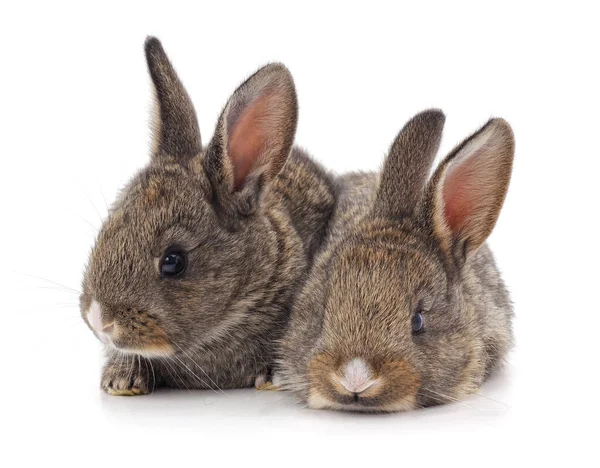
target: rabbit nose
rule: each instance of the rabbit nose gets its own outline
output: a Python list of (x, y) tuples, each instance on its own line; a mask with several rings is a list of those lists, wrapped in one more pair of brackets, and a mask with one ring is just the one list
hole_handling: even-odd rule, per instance
[(348, 392), (353, 393), (356, 399), (358, 395), (366, 390), (375, 383), (369, 366), (362, 358), (354, 358), (346, 365), (343, 371), (343, 376), (340, 382), (341, 384)]
[(97, 337), (105, 344), (109, 342), (109, 339), (112, 334), (114, 330), (114, 323), (110, 323), (105, 325), (102, 318), (102, 306), (95, 300), (93, 300), (87, 313), (87, 318), (90, 325), (94, 331)]

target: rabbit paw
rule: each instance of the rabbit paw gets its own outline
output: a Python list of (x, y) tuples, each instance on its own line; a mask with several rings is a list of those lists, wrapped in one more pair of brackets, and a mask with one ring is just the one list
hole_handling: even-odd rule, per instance
[(133, 396), (147, 394), (150, 392), (147, 377), (138, 369), (125, 368), (121, 366), (114, 366), (109, 364), (104, 368), (101, 384), (101, 388), (110, 395), (121, 396)]
[(260, 391), (278, 391), (281, 389), (279, 385), (276, 384), (276, 375), (272, 376), (272, 377), (266, 374), (262, 374), (257, 376), (255, 380), (255, 388)]

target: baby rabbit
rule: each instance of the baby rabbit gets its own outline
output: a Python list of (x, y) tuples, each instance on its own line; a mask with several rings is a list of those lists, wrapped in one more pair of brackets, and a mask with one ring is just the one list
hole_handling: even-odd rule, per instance
[(432, 110), (417, 115), (400, 132), (390, 150), (374, 196), (358, 197), (354, 185), (340, 189), (339, 200), (353, 198), (351, 203), (339, 202), (340, 209), (352, 209), (354, 214), (337, 213), (334, 218), (332, 238), (316, 261), (311, 276), (294, 304), (288, 328), (282, 342), (274, 383), (297, 394), (311, 408), (374, 412), (394, 412), (454, 401), (474, 392), (505, 357), (512, 341), (512, 309), (509, 297), (489, 249), (484, 243), (495, 225), (509, 185), (514, 149), (513, 133), (505, 120), (493, 119), (452, 151), (439, 165), (427, 183), (427, 176), (438, 149), (445, 117), (440, 111)]
[[(193, 105), (157, 38), (149, 38), (145, 45), (146, 58), (155, 93), (154, 143), (150, 163), (132, 179), (114, 204), (96, 240), (84, 276), (80, 305), (82, 316), (97, 337), (105, 343), (108, 356), (100, 386), (109, 393), (119, 395), (145, 394), (160, 386), (183, 388), (227, 388), (247, 386), (264, 381), (274, 358), (274, 341), (281, 336), (294, 294), (321, 243), (335, 202), (333, 183), (322, 168), (292, 146), (297, 122), (297, 99), (291, 75), (282, 64), (267, 65), (245, 81), (230, 98), (220, 116), (211, 142), (203, 147)], [(206, 73), (220, 73), (211, 67)]]

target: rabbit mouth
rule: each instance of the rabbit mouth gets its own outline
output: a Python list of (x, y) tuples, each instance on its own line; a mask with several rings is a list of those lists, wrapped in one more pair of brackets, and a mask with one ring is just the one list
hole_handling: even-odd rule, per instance
[(319, 392), (312, 391), (307, 400), (308, 407), (312, 409), (322, 409), (372, 413), (385, 413), (407, 411), (417, 408), (417, 402), (416, 395), (411, 395), (403, 397), (391, 403), (379, 403), (377, 398), (367, 398), (361, 397), (356, 394), (348, 397), (331, 399)]
[(137, 340), (130, 342), (120, 339), (108, 338), (108, 343), (105, 344), (122, 353), (139, 355), (150, 358), (153, 357), (169, 356), (174, 354), (174, 349), (168, 342), (161, 340), (154, 340), (143, 342)]
[(147, 357), (169, 356), (175, 353), (173, 347), (166, 337), (166, 333), (161, 328), (155, 327), (131, 327), (129, 323), (125, 325), (113, 324), (109, 334), (105, 335), (106, 345), (119, 351), (124, 353), (140, 355)]
[(363, 412), (394, 412), (414, 409), (417, 405), (417, 395), (420, 385), (420, 377), (413, 366), (404, 359), (385, 360), (362, 357), (342, 358), (334, 353), (320, 353), (313, 358), (308, 365), (310, 389), (307, 401), (309, 407), (315, 409), (328, 409)]
[(82, 314), (86, 322), (99, 340), (107, 346), (124, 353), (143, 355), (147, 357), (171, 355), (174, 351), (165, 331), (153, 317), (141, 311), (135, 314), (129, 314), (125, 317), (111, 319), (110, 314), (106, 314), (106, 308), (97, 301), (92, 300), (88, 309)]
[(383, 379), (378, 379), (363, 389), (357, 388), (356, 391), (341, 391), (337, 384), (314, 387), (311, 390), (307, 399), (308, 406), (312, 409), (325, 409), (358, 412), (381, 413), (407, 411), (417, 408), (417, 397), (416, 393), (403, 394), (396, 394), (388, 388)]

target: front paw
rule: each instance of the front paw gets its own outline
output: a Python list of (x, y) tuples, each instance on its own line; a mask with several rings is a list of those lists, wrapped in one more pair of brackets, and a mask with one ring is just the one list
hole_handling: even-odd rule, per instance
[(281, 390), (279, 380), (276, 374), (272, 376), (268, 374), (261, 374), (256, 377), (255, 382), (255, 388), (260, 391), (277, 391)]
[(148, 380), (147, 375), (138, 368), (128, 368), (116, 365), (108, 363), (104, 369), (101, 382), (101, 388), (110, 395), (121, 396), (133, 396), (147, 394), (150, 392), (150, 386)]

